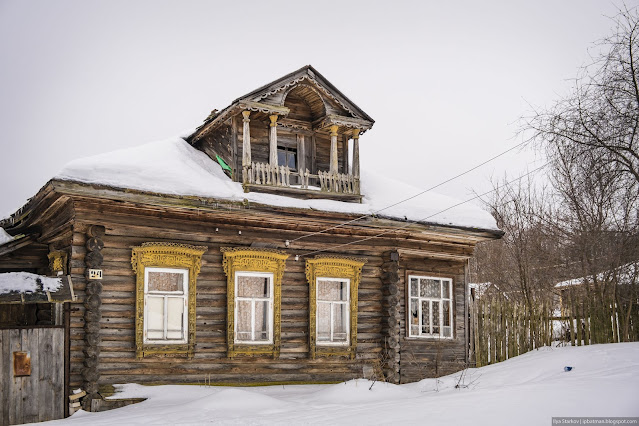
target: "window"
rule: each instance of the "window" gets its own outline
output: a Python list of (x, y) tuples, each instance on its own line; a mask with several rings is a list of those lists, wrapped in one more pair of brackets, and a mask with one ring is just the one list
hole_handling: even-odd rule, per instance
[(241, 355), (268, 355), (278, 358), (280, 349), (281, 282), (288, 255), (276, 250), (243, 248), (223, 248), (223, 265), (227, 280), (227, 351), (229, 359)]
[(235, 343), (273, 343), (273, 294), (272, 287), (273, 273), (237, 272), (236, 276), (235, 299)]
[(362, 268), (366, 261), (352, 258), (322, 257), (306, 260), (306, 273), (309, 284), (309, 343), (310, 357), (315, 358), (319, 356), (343, 356), (355, 358), (357, 343), (357, 313), (358, 291)]
[(188, 270), (184, 269), (156, 268), (145, 268), (144, 321), (144, 343), (165, 343), (169, 344), (180, 343), (186, 343), (188, 327), (187, 317), (186, 313), (188, 309)]
[(349, 294), (350, 280), (346, 279), (332, 278), (317, 278), (317, 304), (316, 309), (317, 345), (348, 345), (350, 314)]
[(133, 269), (136, 274), (136, 326), (135, 330), (136, 354), (138, 358), (154, 355), (186, 356), (190, 357), (194, 356), (195, 336), (196, 281), (200, 269), (202, 255), (208, 248), (174, 243), (155, 243), (151, 242), (133, 248), (131, 261)]
[(278, 154), (278, 165), (288, 166), (291, 170), (297, 170), (297, 150), (294, 148), (279, 146), (277, 147)]
[(452, 338), (452, 280), (447, 278), (432, 277), (424, 276), (410, 276), (409, 277), (409, 337), (431, 337)]

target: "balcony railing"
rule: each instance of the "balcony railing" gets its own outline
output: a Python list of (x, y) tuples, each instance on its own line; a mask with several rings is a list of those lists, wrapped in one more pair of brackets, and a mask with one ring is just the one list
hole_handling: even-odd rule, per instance
[(257, 163), (253, 162), (250, 166), (243, 167), (243, 183), (251, 185), (264, 185), (280, 187), (290, 187), (308, 190), (312, 190), (318, 187), (319, 191), (340, 194), (360, 194), (360, 184), (359, 179), (350, 174), (334, 173), (318, 171), (318, 174), (311, 174), (308, 169), (298, 172), (292, 171), (288, 166), (275, 166), (264, 163)]

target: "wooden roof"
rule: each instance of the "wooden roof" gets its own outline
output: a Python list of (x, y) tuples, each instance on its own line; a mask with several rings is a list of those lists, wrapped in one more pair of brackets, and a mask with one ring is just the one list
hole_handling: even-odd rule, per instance
[(33, 292), (25, 292), (13, 291), (6, 293), (0, 294), (0, 304), (19, 304), (42, 303), (62, 303), (76, 300), (76, 299), (71, 278), (69, 275), (56, 277), (62, 281), (60, 287), (54, 291), (47, 291), (40, 288)]
[(363, 131), (370, 129), (374, 123), (373, 119), (365, 112), (349, 99), (322, 75), (309, 64), (299, 69), (265, 85), (234, 100), (231, 105), (218, 112), (214, 110), (200, 127), (186, 139), (192, 144), (204, 135), (231, 116), (245, 110), (259, 111), (271, 114), (287, 115), (290, 110), (284, 105), (287, 93), (295, 90), (306, 99), (312, 109), (319, 114), (320, 112), (333, 122), (342, 125), (359, 128)]

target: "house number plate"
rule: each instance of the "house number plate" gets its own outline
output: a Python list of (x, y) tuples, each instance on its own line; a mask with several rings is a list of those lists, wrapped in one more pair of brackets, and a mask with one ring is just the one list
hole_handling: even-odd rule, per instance
[(100, 269), (89, 269), (89, 279), (92, 280), (101, 280), (103, 276), (102, 270)]

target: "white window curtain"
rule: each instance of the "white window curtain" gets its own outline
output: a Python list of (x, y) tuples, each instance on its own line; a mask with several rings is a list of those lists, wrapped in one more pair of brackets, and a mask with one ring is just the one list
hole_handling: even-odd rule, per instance
[(188, 332), (187, 312), (188, 294), (188, 269), (156, 268), (146, 267), (145, 272), (144, 317), (144, 343), (186, 343)]

